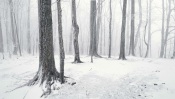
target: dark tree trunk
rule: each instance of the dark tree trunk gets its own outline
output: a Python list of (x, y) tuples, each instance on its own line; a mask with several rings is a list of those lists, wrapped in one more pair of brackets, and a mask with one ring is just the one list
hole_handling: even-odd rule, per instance
[(58, 14), (58, 27), (59, 41), (60, 56), (60, 79), (61, 83), (64, 83), (65, 82), (64, 77), (64, 64), (65, 54), (63, 41), (62, 30), (62, 13), (61, 4), (61, 0), (57, 0), (57, 4)]
[(0, 54), (1, 52), (4, 60), (4, 51), (3, 38), (2, 30), (1, 21), (1, 15), (0, 18)]
[(74, 46), (74, 50), (75, 54), (74, 59), (74, 63), (82, 63), (80, 59), (79, 46), (78, 39), (79, 31), (79, 27), (77, 23), (76, 12), (76, 0), (72, 0), (72, 24), (73, 28), (74, 40), (73, 39)]
[(119, 59), (126, 60), (125, 55), (125, 34), (126, 20), (126, 14), (127, 4), (127, 0), (125, 0), (123, 1), (123, 5), (122, 18), (122, 22), (121, 35), (120, 49), (120, 52)]
[(135, 0), (131, 0), (131, 29), (130, 42), (129, 54), (132, 54), (130, 55), (135, 56), (134, 49), (134, 42), (135, 38), (134, 40), (135, 34)]
[(160, 54), (160, 58), (163, 58), (164, 52), (164, 26), (165, 17), (165, 13), (164, 9), (165, 11), (164, 7), (165, 9), (164, 4), (164, 0), (162, 0), (162, 24), (161, 37), (161, 47)]
[(112, 8), (111, 4), (112, 4), (111, 0), (109, 2), (110, 14), (109, 27), (109, 49), (108, 58), (111, 58), (111, 54), (112, 40), (112, 33), (111, 29), (112, 23)]
[(59, 80), (59, 74), (56, 69), (55, 66), (54, 54), (53, 45), (53, 38), (52, 21), (51, 4), (51, 0), (38, 0), (39, 21), (39, 55), (39, 68), (37, 73), (34, 78), (30, 81), (28, 85), (33, 85), (39, 83), (44, 86), (47, 90), (46, 91), (43, 95), (52, 93), (51, 92), (51, 86)]
[(96, 11), (97, 13), (96, 9), (97, 11), (96, 6), (96, 0), (91, 0), (91, 4), (90, 19), (90, 48), (89, 52), (90, 50), (89, 54), (94, 56), (97, 57), (102, 57), (98, 55), (97, 50), (97, 45), (96, 47), (97, 43), (97, 39), (96, 41), (97, 37), (96, 30)]

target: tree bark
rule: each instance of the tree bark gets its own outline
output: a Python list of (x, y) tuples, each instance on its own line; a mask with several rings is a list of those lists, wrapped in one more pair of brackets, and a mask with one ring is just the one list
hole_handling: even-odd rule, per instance
[(148, 57), (149, 48), (149, 44), (150, 43), (146, 42), (146, 35), (147, 31), (145, 30), (147, 30), (148, 22), (148, 16), (149, 18), (148, 13), (148, 0), (147, 2), (147, 15), (145, 27), (144, 32), (144, 42), (146, 46), (146, 49), (145, 58)]
[(148, 44), (149, 48), (148, 51), (148, 55), (146, 56), (150, 55), (151, 57), (151, 38), (152, 40), (151, 35), (151, 29), (152, 21), (151, 23), (152, 19), (152, 0), (149, 0), (149, 15), (148, 24), (149, 22), (148, 29)]
[(164, 9), (165, 11), (164, 7), (165, 9), (164, 4), (164, 0), (162, 0), (162, 24), (161, 37), (161, 47), (160, 54), (160, 58), (163, 58), (164, 54), (164, 35), (165, 37), (164, 32), (164, 25), (165, 17), (165, 13)]
[(79, 27), (77, 23), (76, 10), (76, 0), (72, 0), (72, 24), (73, 28), (74, 40), (73, 39), (74, 45), (74, 55), (75, 53), (74, 59), (74, 63), (82, 63), (82, 61), (80, 59), (79, 46), (78, 39), (79, 31)]
[(97, 57), (102, 57), (98, 55), (97, 50), (97, 45), (96, 47), (97, 43), (97, 39), (96, 28), (96, 11), (97, 13), (96, 9), (97, 11), (96, 6), (96, 0), (91, 0), (91, 5), (90, 10), (91, 8), (90, 15), (90, 48), (89, 52), (90, 50), (89, 54), (94, 56)]
[(17, 40), (15, 34), (14, 20), (14, 14), (13, 5), (13, 1), (11, 0), (9, 0), (10, 12), (10, 16), (11, 22), (10, 20), (11, 24), (11, 30), (12, 34), (13, 48), (13, 54), (16, 55), (17, 55), (17, 49), (18, 51), (17, 44)]
[(167, 18), (166, 29), (165, 34), (166, 32), (165, 36), (164, 47), (165, 47), (164, 50), (165, 54), (164, 52), (164, 58), (166, 58), (166, 54), (167, 44), (169, 33), (169, 27), (170, 23), (171, 11), (172, 13), (173, 9), (171, 9), (171, 0), (168, 0), (169, 4), (168, 9), (169, 10), (168, 13)]
[(51, 86), (59, 80), (59, 74), (56, 69), (55, 66), (53, 42), (53, 38), (52, 21), (51, 4), (51, 0), (38, 0), (38, 4), (39, 18), (39, 52), (39, 68), (37, 73), (34, 78), (30, 81), (29, 81), (28, 85), (33, 85), (39, 83), (44, 86), (47, 90), (46, 91), (43, 95), (52, 93), (51, 92)]
[(1, 15), (0, 18), (0, 54), (1, 52), (3, 57), (2, 57), (4, 60), (4, 50), (3, 37), (2, 29), (1, 20)]
[(111, 2), (112, 4), (111, 0), (109, 2), (110, 15), (109, 26), (109, 49), (108, 58), (111, 58), (111, 54), (112, 40), (112, 33), (111, 29), (112, 25), (112, 9)]
[(129, 54), (132, 54), (130, 55), (135, 56), (134, 49), (134, 44), (135, 30), (135, 0), (131, 0), (131, 29), (130, 42)]
[(97, 50), (98, 51), (99, 40), (100, 30), (102, 23), (102, 0), (98, 0), (98, 5), (97, 9), (98, 7), (97, 12), (97, 29), (96, 34), (97, 32), (96, 38), (97, 36), (96, 40), (97, 44), (96, 42)]
[(135, 49), (134, 47), (135, 50), (138, 42), (139, 37), (140, 39), (140, 31), (142, 24), (142, 3), (141, 2), (143, 1), (139, 0), (138, 0), (139, 8), (139, 24), (137, 32), (135, 39), (135, 47), (134, 45)]
[(61, 83), (64, 83), (65, 82), (64, 77), (64, 64), (65, 54), (63, 41), (62, 30), (62, 13), (61, 4), (61, 0), (57, 0), (57, 4), (58, 14), (58, 28), (59, 38), (59, 42), (60, 56), (60, 79)]
[(126, 60), (125, 55), (125, 34), (126, 20), (126, 14), (127, 4), (127, 0), (124, 0), (123, 4), (122, 17), (122, 22), (121, 35), (120, 48), (120, 52), (119, 59)]
[(28, 28), (27, 35), (27, 42), (28, 44), (27, 43), (28, 49), (27, 50), (30, 55), (31, 53), (31, 40), (30, 27), (30, 0), (28, 0), (28, 14), (27, 27)]

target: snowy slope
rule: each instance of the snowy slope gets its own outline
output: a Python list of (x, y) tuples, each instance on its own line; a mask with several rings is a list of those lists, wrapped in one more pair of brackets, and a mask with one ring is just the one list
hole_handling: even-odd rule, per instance
[[(73, 86), (67, 84), (61, 85), (59, 89), (55, 91), (49, 96), (45, 99), (175, 99), (175, 77), (173, 77), (175, 74), (175, 60), (165, 59), (147, 59), (132, 57), (128, 57), (128, 60), (125, 61), (117, 60), (117, 58), (108, 59), (108, 58), (95, 59), (94, 63), (90, 63), (90, 57), (82, 57), (82, 61), (85, 63), (79, 64), (72, 64), (73, 58), (72, 56), (67, 56), (65, 64), (65, 75), (72, 78), (70, 79), (77, 83)], [(32, 78), (35, 74), (38, 68), (38, 57), (30, 56), (25, 56), (27, 57), (22, 57), (18, 59), (4, 60), (0, 60), (0, 99), (39, 99), (42, 93), (42, 89), (38, 85), (31, 87), (24, 87), (11, 92), (7, 92), (25, 83)], [(57, 56), (55, 57), (57, 69), (59, 70), (59, 57)]]

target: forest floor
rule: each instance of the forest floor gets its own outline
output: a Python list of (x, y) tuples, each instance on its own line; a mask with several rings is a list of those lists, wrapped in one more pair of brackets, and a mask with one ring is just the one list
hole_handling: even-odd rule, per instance
[[(72, 64), (73, 58), (72, 56), (66, 56), (65, 67), (65, 75), (72, 78), (71, 79), (77, 83), (72, 86), (69, 84), (64, 84), (60, 86), (60, 89), (55, 91), (45, 99), (175, 99), (175, 60), (169, 59), (159, 59), (153, 58), (155, 59), (147, 58), (147, 59), (135, 57), (127, 57), (128, 60), (124, 61), (118, 60), (117, 57), (109, 59), (107, 58), (95, 58), (94, 63), (90, 63), (90, 57), (86, 57), (84, 56), (80, 59), (85, 63), (79, 64)], [(26, 57), (14, 58), (7, 60), (0, 60), (0, 99), (39, 99), (42, 93), (42, 89), (38, 85), (30, 87), (25, 87), (9, 92), (11, 90), (19, 86), (24, 84), (34, 77), (39, 65), (38, 57), (34, 56), (24, 56)], [(56, 65), (59, 72), (59, 57), (55, 56)]]

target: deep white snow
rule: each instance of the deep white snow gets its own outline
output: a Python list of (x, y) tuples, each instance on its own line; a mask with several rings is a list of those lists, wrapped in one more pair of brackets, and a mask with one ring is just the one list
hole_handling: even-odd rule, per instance
[[(77, 82), (72, 87), (70, 84), (58, 85), (60, 90), (52, 91), (54, 92), (45, 99), (175, 99), (175, 60), (171, 59), (148, 59), (133, 57), (127, 57), (128, 60), (124, 61), (118, 60), (117, 57), (109, 59), (107, 58), (95, 58), (94, 63), (90, 63), (90, 57), (81, 57), (81, 60), (85, 63), (79, 64), (72, 64), (73, 58), (72, 56), (66, 56), (65, 69), (65, 75), (72, 78), (68, 80)], [(19, 86), (24, 84), (34, 77), (39, 65), (38, 57), (34, 56), (24, 56), (26, 57), (14, 58), (6, 60), (0, 60), (0, 99), (39, 99), (42, 93), (42, 88), (38, 85), (30, 87), (25, 87), (9, 92), (13, 89)], [(59, 72), (59, 57), (55, 56), (56, 65)]]

